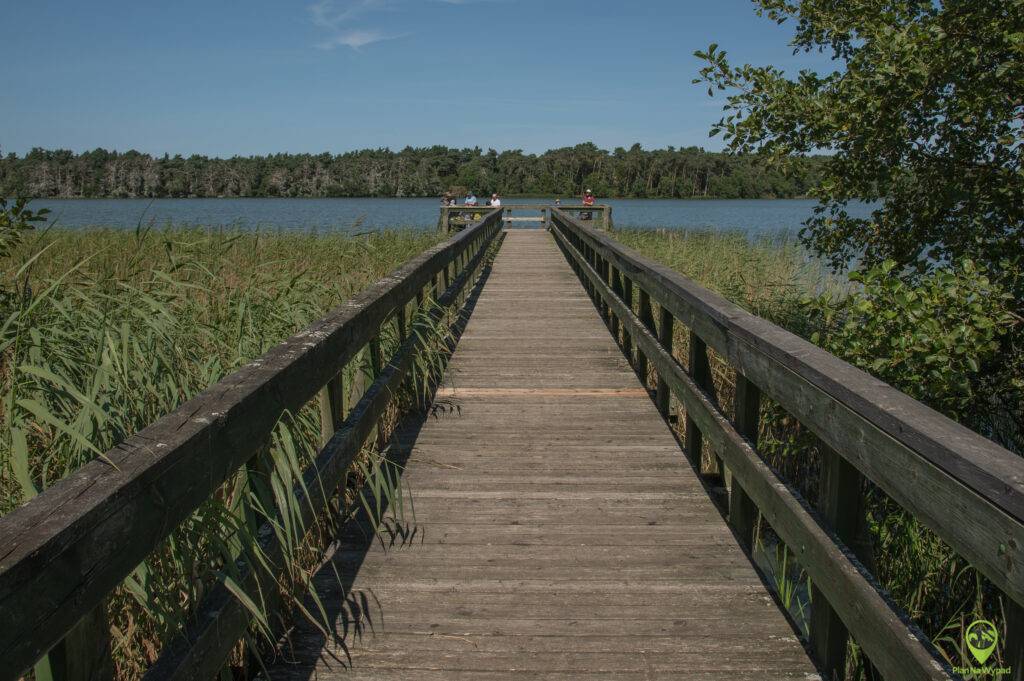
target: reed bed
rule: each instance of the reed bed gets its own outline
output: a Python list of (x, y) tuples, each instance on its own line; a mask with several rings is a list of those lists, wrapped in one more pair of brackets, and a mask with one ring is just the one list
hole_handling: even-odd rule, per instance
[[(616, 231), (615, 238), (644, 255), (669, 266), (750, 311), (808, 339), (817, 338), (821, 316), (810, 313), (817, 301), (839, 299), (857, 290), (843, 277), (833, 274), (807, 255), (796, 239), (781, 235), (754, 237), (744, 233), (673, 230)], [(967, 655), (963, 642), (963, 629), (976, 618), (1005, 623), (1004, 597), (957, 553), (869, 481), (865, 485), (867, 511), (855, 549), (869, 558), (866, 563), (895, 601), (923, 631), (951, 665), (960, 665)], [(764, 399), (758, 452), (813, 506), (817, 503), (820, 465), (818, 439), (777, 404)], [(759, 524), (754, 559), (767, 575), (767, 580), (801, 632), (809, 633), (809, 614), (812, 607), (809, 580), (791, 553), (763, 521)], [(734, 392), (734, 373), (724, 360), (709, 349), (716, 391), (721, 404), (730, 410)], [(845, 675), (847, 679), (873, 679), (878, 677), (852, 642)], [(686, 366), (689, 340), (686, 329), (676, 324), (673, 342), (675, 356)], [(718, 474), (716, 459), (705, 441), (702, 466), (706, 473)], [(676, 403), (678, 436), (682, 438), (685, 411)], [(726, 471), (719, 484), (730, 485)], [(995, 657), (1002, 663), (1002, 649)], [(647, 383), (655, 385), (653, 373)]]
[[(8, 512), (255, 357), (439, 240), (437, 233), (411, 230), (360, 235), (238, 232), (233, 230), (170, 229), (27, 232), (0, 263), (2, 320), (0, 328), (0, 406), (5, 427), (0, 450), (0, 513)], [(288, 522), (296, 513), (290, 493), (321, 443), (320, 414), (315, 402), (294, 414), (285, 414), (274, 432), (262, 470), (241, 470), (127, 579), (107, 602), (118, 678), (137, 678), (157, 656), (163, 644), (181, 628), (195, 604), (217, 583), (236, 589), (236, 560), (261, 563), (255, 531), (266, 519), (279, 518), (280, 541), (292, 549), (279, 594), (237, 592), (256, 619), (248, 649), (265, 648), (274, 630), (271, 601), (303, 590), (330, 527), (298, 528)], [(382, 451), (387, 434), (402, 410), (416, 402), (415, 390), (398, 402), (357, 465), (352, 488), (339, 495), (336, 517), (366, 501), (355, 489), (364, 480), (378, 498), (402, 493)], [(436, 354), (445, 350), (444, 334), (414, 318), (414, 333), (438, 334), (418, 366), (421, 377), (437, 370)], [(351, 385), (369, 368), (365, 353), (345, 369)], [(238, 669), (256, 658), (240, 646), (232, 662)], [(384, 357), (398, 344), (396, 331), (380, 338)]]
[[(0, 411), (5, 427), (0, 446), (0, 513), (6, 513), (269, 348), (438, 240), (435, 232), (397, 231), (358, 235), (170, 229), (29, 232), (0, 262)], [(133, 573), (107, 603), (119, 679), (138, 678), (185, 621), (195, 604), (216, 584), (233, 584), (236, 558), (260, 563), (253, 529), (265, 519), (294, 517), (288, 495), (321, 443), (320, 412), (313, 404), (280, 420), (261, 470), (241, 470)], [(791, 238), (693, 230), (620, 230), (614, 234), (624, 244), (679, 271), (748, 310), (808, 338), (817, 330), (805, 302), (824, 295), (843, 296), (848, 283), (828, 273)], [(884, 586), (949, 659), (961, 659), (961, 627), (980, 614), (1001, 622), (999, 595), (947, 546), (875, 488), (868, 486), (869, 512), (863, 535), (877, 558), (873, 569)], [(242, 594), (255, 619), (250, 637), (231, 660), (236, 673), (248, 674), (279, 628), (271, 619), (273, 599), (284, 596), (300, 615), (316, 621), (322, 615), (304, 609), (299, 598), (337, 521), (360, 506), (378, 522), (385, 506), (400, 515), (404, 506), (400, 479), (385, 453), (387, 437), (404, 412), (422, 406), (422, 394), (449, 349), (448, 322), (430, 325), (414, 318), (414, 332), (431, 337), (411, 385), (385, 417), (326, 523), (301, 530), (279, 522), (280, 540), (294, 549), (278, 594)], [(765, 401), (759, 451), (813, 504), (817, 497), (818, 453), (815, 438), (778, 406)], [(807, 633), (808, 581), (786, 548), (763, 523), (758, 533), (759, 561), (800, 630)], [(720, 403), (731, 405), (735, 378), (723, 360), (710, 353)], [(365, 352), (345, 369), (347, 386), (369, 379), (370, 363)], [(853, 650), (847, 678), (870, 678), (871, 670)], [(673, 348), (685, 365), (689, 338), (678, 325)], [(397, 345), (397, 332), (385, 331), (380, 354), (387, 358)], [(712, 472), (718, 463), (706, 447), (703, 466)]]

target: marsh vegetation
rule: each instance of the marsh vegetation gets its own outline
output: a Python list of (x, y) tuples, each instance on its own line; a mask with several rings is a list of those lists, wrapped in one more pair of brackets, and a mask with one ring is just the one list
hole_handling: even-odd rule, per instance
[[(0, 445), (0, 511), (7, 513), (120, 442), (292, 334), (438, 240), (435, 232), (395, 231), (360, 236), (250, 233), (199, 230), (27, 231), (29, 213), (8, 210), (4, 244), (0, 373), (5, 437)], [(273, 628), (273, 593), (245, 593), (235, 580), (237, 559), (260, 565), (257, 527), (273, 518), (282, 545), (290, 547), (288, 567), (278, 587), (285, 598), (304, 591), (309, 572), (318, 562), (331, 525), (362, 505), (364, 480), (374, 500), (403, 494), (384, 452), (386, 436), (403, 411), (419, 406), (415, 385), (391, 409), (353, 469), (349, 489), (340, 491), (333, 514), (312, 528), (295, 527), (287, 520), (297, 515), (291, 494), (321, 443), (320, 411), (315, 403), (281, 417), (259, 471), (244, 467), (172, 534), (109, 598), (106, 606), (118, 678), (136, 678), (153, 662), (164, 644), (179, 631), (197, 602), (217, 584), (225, 584), (246, 604), (255, 622), (248, 648), (265, 646)], [(345, 368), (347, 385), (357, 385), (371, 369), (365, 352)], [(385, 356), (398, 345), (397, 334), (387, 332), (379, 339)], [(417, 372), (423, 376), (436, 369), (428, 348)], [(243, 666), (254, 659), (239, 645), (233, 664)], [(293, 598), (299, 616), (317, 618)], [(416, 333), (434, 333), (412, 319)], [(440, 351), (444, 340), (440, 330), (432, 349)]]
[[(1021, 435), (1024, 378), (1018, 341), (1021, 320), (1013, 313), (1016, 302), (1005, 288), (988, 277), (984, 268), (968, 260), (932, 271), (908, 283), (896, 277), (892, 262), (844, 275), (834, 274), (795, 239), (767, 238), (751, 241), (742, 233), (660, 231), (622, 231), (615, 235), (621, 242), (675, 269), (743, 307), (807, 339), (1015, 452), (1023, 451)], [(865, 485), (867, 511), (855, 551), (869, 558), (869, 566), (897, 603), (923, 631), (951, 665), (959, 665), (964, 656), (963, 629), (977, 618), (1005, 623), (1006, 599), (973, 566), (869, 481)], [(813, 507), (818, 500), (821, 452), (817, 438), (776, 404), (764, 400), (759, 445), (760, 453)], [(790, 551), (762, 521), (758, 535), (757, 560), (769, 573), (778, 597), (806, 634), (811, 607), (809, 581)], [(711, 352), (715, 389), (723, 405), (731, 405), (736, 379), (725, 361)], [(848, 663), (848, 678), (870, 678), (870, 669), (853, 646)], [(674, 341), (675, 355), (685, 364), (689, 337), (677, 325)], [(715, 457), (705, 444), (704, 465), (713, 471)]]

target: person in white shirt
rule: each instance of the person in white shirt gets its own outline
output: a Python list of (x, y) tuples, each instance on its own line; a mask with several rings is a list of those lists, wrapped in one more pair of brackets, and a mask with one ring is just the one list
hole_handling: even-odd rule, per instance
[(490, 206), (495, 207), (501, 207), (501, 201), (498, 195), (495, 193), (493, 193), (490, 202)]

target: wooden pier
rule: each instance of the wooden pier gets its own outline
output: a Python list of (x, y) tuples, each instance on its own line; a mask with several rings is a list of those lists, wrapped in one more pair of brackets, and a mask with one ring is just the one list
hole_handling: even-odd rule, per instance
[(337, 640), (328, 640), (309, 622), (302, 624), (270, 676), (283, 679), (555, 679), (817, 679), (806, 652), (681, 453), (678, 444), (601, 320), (552, 236), (543, 230), (509, 230), (437, 396), (437, 415), (406, 439), (412, 450), (404, 473), (415, 505), (414, 538), (386, 549), (357, 530), (344, 539), (315, 583), (322, 601), (345, 604)]
[[(1024, 668), (1024, 460), (829, 354), (621, 245), (605, 230), (548, 205), (539, 230), (505, 229), (506, 209), (483, 212), (468, 225), (442, 220), (453, 235), (318, 321), (0, 520), (0, 679), (17, 679), (41, 660), (51, 680), (112, 678), (107, 598), (181, 523), (228, 484), (255, 478), (266, 465), (268, 439), (283, 413), (320, 408), (323, 446), (294, 490), (296, 513), (254, 527), (261, 549), (259, 565), (240, 555), (233, 580), (212, 584), (144, 676), (148, 680), (213, 678), (224, 671), (255, 620), (241, 593), (276, 594), (288, 550), (274, 529), (286, 521), (304, 537), (317, 518), (332, 516), (352, 463), (377, 431), (428, 342), (415, 324), (450, 324), (458, 338), (427, 417), (401, 425), (390, 444), (416, 511), (377, 537), (359, 516), (334, 533), (313, 584), (330, 621), (318, 627), (299, 619), (264, 660), (271, 679), (437, 680), (448, 679), (830, 679), (842, 674), (851, 638), (881, 678), (897, 681), (953, 679), (960, 676), (877, 585), (870, 546), (862, 542), (865, 478), (939, 536), (1002, 594), (1005, 633), (999, 656), (1019, 680)], [(821, 441), (820, 489), (813, 507), (759, 455), (758, 440), (768, 400)], [(806, 639), (782, 610), (750, 555), (756, 526), (769, 527), (814, 584)], [(736, 389), (730, 400), (715, 394), (710, 352), (730, 370)], [(365, 385), (348, 385), (345, 370), (367, 350), (373, 370)], [(682, 332), (688, 339), (685, 358), (672, 346)], [(399, 341), (382, 357), (385, 332)]]

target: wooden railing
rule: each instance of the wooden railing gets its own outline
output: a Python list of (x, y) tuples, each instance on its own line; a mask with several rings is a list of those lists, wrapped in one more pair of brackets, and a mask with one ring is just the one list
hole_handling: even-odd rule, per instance
[[(49, 653), (49, 675), (62, 679), (109, 678), (110, 646), (104, 599), (168, 536), (243, 466), (255, 465), (282, 413), (294, 413), (320, 396), (325, 442), (297, 490), (302, 527), (307, 529), (344, 482), (345, 473), (410, 370), (424, 339), (406, 328), (409, 310), (435, 298), (419, 312), (439, 320), (445, 309), (459, 304), (468, 285), (475, 279), (487, 249), (501, 229), (501, 212), (483, 210), (482, 219), (416, 258), (304, 330), (136, 434), (0, 520), (0, 678), (16, 679)], [(201, 600), (185, 631), (164, 649), (146, 679), (214, 678), (251, 621), (248, 609), (221, 583)], [(380, 335), (385, 324), (396, 323), (401, 344), (343, 420), (341, 370)], [(269, 565), (280, 566), (283, 550), (268, 522), (257, 533)], [(275, 576), (240, 564), (241, 585), (248, 590)]]
[[(1004, 647), (1004, 658), (1019, 679), (1024, 622), (1019, 615), (1024, 598), (1024, 460), (804, 340), (741, 309), (672, 270), (647, 259), (558, 209), (552, 211), (552, 232), (644, 382), (651, 366), (656, 374), (655, 400), (667, 418), (673, 395), (685, 410), (684, 450), (699, 474), (704, 438), (733, 477), (728, 499), (728, 518), (742, 544), (750, 551), (758, 512), (793, 553), (813, 583), (810, 639), (817, 661), (825, 672), (842, 674), (849, 634), (883, 677), (891, 681), (952, 678), (953, 671), (890, 600), (858, 556), (856, 529), (864, 512), (863, 475), (947, 542), (1006, 595), (1009, 639)], [(757, 454), (761, 395), (769, 397), (821, 439), (823, 455), (818, 506), (813, 508)], [(736, 387), (731, 420), (718, 400), (712, 384), (708, 347), (735, 369)], [(688, 326), (689, 346), (686, 368), (675, 358), (671, 344), (676, 321)]]
[[(501, 206), (505, 223), (541, 223), (545, 228), (550, 226), (550, 211), (556, 206), (549, 204), (506, 204)], [(456, 231), (471, 223), (474, 216), (490, 209), (486, 206), (477, 207), (467, 206), (441, 206), (438, 227), (440, 231), (447, 232)], [(599, 204), (592, 206), (580, 205), (558, 206), (560, 210), (572, 214), (589, 214), (594, 224), (607, 231), (613, 229), (612, 210), (611, 205)], [(531, 215), (521, 215), (524, 213), (531, 213)]]

